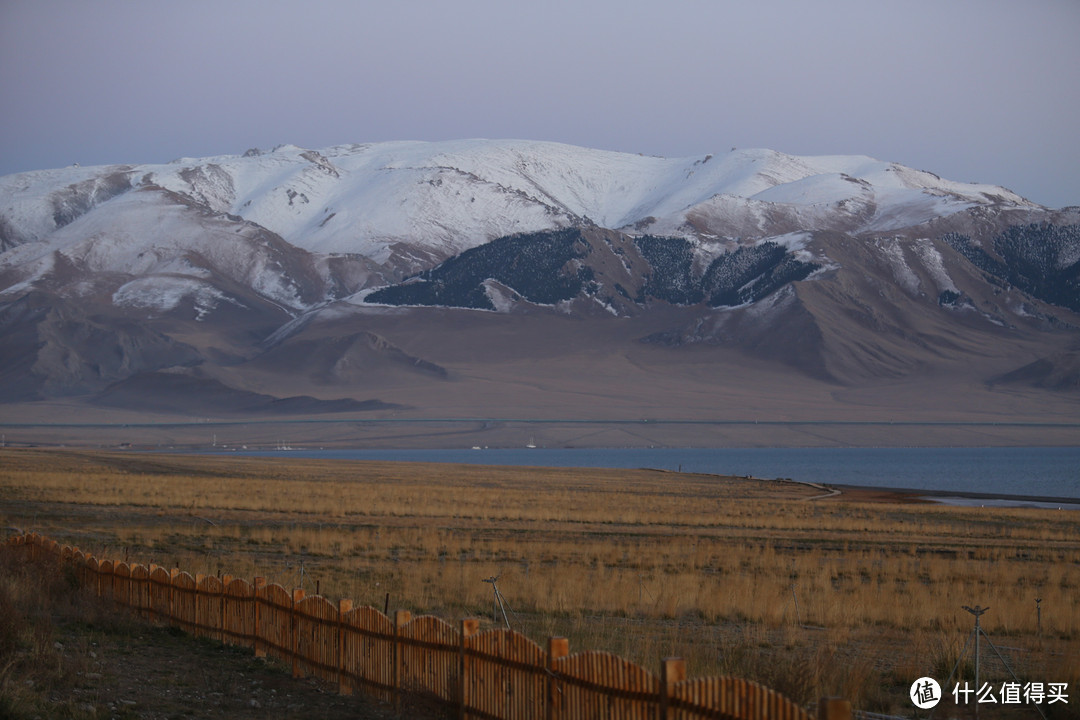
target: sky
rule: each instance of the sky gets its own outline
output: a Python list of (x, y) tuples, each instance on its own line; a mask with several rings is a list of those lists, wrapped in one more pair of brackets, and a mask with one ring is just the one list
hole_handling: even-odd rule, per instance
[(72, 164), (159, 163), (179, 158), (232, 154), (289, 143), (315, 149), (352, 142), (494, 138), (547, 140), (610, 150), (679, 158), (758, 146), (796, 155), (862, 154), (936, 173), (950, 180), (998, 184), (1051, 208), (1080, 204), (1080, 0), (678, 0), (547, 0), (254, 1), (0, 0), (0, 175)]

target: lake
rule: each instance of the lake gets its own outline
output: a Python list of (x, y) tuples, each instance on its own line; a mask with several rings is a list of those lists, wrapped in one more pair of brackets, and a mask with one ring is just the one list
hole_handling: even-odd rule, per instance
[(248, 455), (402, 461), (562, 467), (648, 468), (764, 478), (790, 478), (796, 481), (965, 493), (1080, 499), (1080, 447), (1002, 448), (806, 448), (678, 449), (674, 448), (598, 449), (537, 448), (533, 449), (353, 450), (320, 450), (244, 451)]

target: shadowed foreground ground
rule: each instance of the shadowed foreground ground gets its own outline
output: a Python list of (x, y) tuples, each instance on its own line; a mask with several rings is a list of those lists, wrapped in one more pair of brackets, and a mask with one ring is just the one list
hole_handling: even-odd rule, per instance
[[(228, 718), (242, 720), (280, 720), (303, 717), (331, 720), (381, 720), (394, 717), (390, 708), (362, 695), (339, 696), (334, 688), (313, 679), (293, 679), (288, 669), (274, 660), (256, 659), (250, 651), (187, 635), (175, 629), (148, 625), (102, 604), (76, 586), (72, 574), (24, 562), (10, 547), (0, 545), (0, 607), (4, 608), (0, 627), (0, 719), (74, 719), (167, 720), (189, 718)], [(421, 707), (409, 708), (409, 717), (433, 717)]]

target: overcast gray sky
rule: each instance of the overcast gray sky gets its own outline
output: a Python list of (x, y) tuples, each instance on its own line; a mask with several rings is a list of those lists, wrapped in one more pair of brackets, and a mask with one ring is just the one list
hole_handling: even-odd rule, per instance
[(511, 138), (550, 140), (613, 150), (668, 156), (686, 156), (761, 146), (793, 154), (864, 154), (928, 170), (952, 180), (997, 183), (1050, 207), (1080, 204), (1080, 0), (668, 0), (661, 2), (598, 0), (523, 2), (504, 0), (298, 1), (0, 0), (0, 174), (67, 165), (156, 162), (269, 148), (287, 142), (315, 149), (339, 143), (408, 139)]

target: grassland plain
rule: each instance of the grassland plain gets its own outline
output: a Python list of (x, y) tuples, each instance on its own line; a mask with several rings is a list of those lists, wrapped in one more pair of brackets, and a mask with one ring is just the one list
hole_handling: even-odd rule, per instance
[[(106, 558), (164, 565), (207, 574), (258, 575), (335, 599), (455, 618), (476, 615), (494, 623), (492, 577), (507, 601), (509, 624), (539, 641), (551, 634), (568, 636), (573, 650), (607, 649), (653, 669), (661, 656), (684, 656), (692, 675), (730, 673), (761, 681), (804, 703), (829, 694), (846, 696), (860, 709), (909, 713), (908, 686), (921, 675), (947, 678), (973, 626), (962, 605), (991, 607), (981, 622), (1022, 679), (1071, 683), (1071, 705), (1051, 708), (1058, 716), (1077, 717), (1080, 687), (1080, 515), (1066, 510), (946, 507), (884, 492), (821, 497), (821, 490), (797, 483), (639, 470), (529, 468), (73, 451), (8, 450), (0, 452), (0, 519), (6, 527), (33, 530)], [(1010, 680), (992, 655), (985, 655), (982, 679)], [(971, 672), (970, 652), (960, 669)]]

